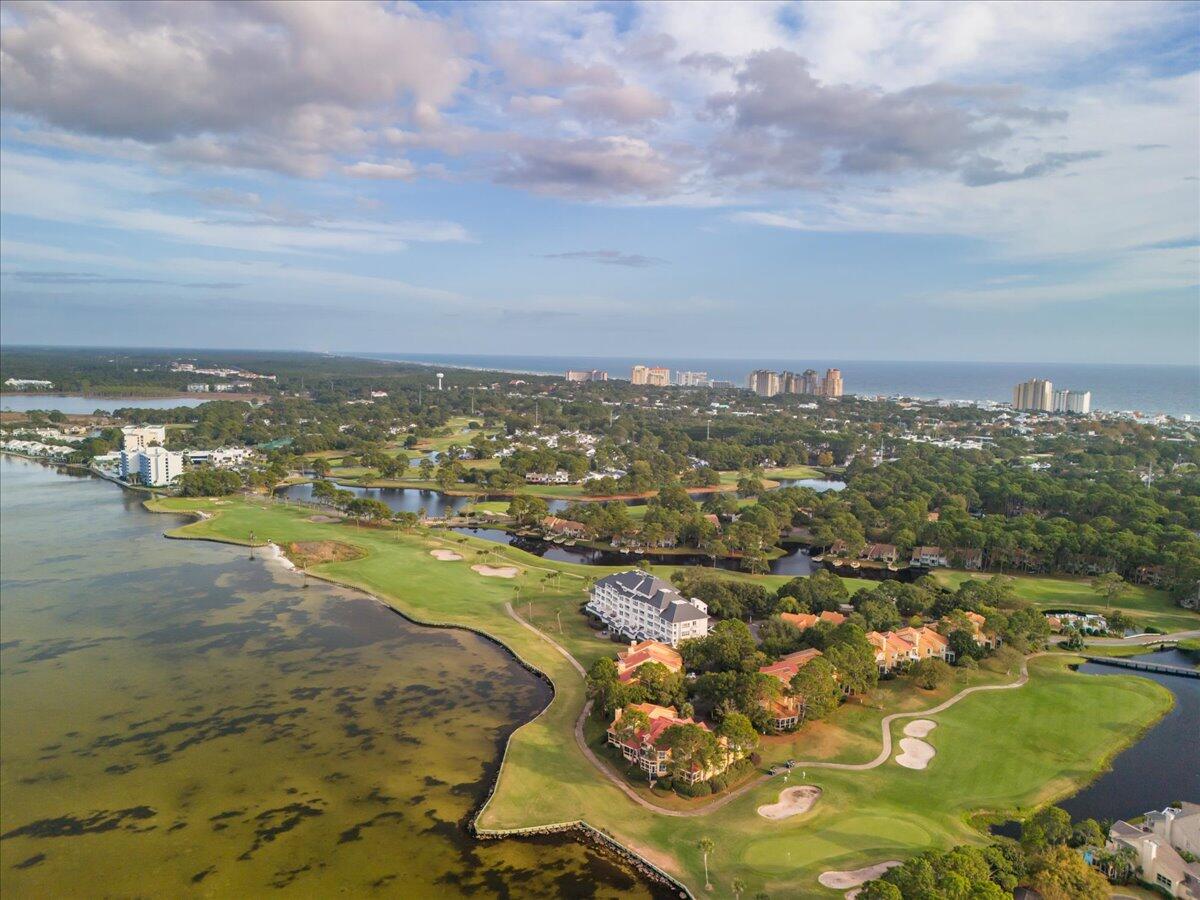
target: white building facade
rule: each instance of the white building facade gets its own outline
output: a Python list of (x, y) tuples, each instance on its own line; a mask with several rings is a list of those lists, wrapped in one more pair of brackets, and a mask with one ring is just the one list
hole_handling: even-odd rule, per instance
[(703, 637), (708, 633), (707, 605), (698, 599), (683, 597), (672, 585), (642, 570), (633, 570), (603, 577), (594, 584), (586, 610), (599, 618), (611, 629), (633, 640), (655, 640), (673, 647), (687, 639)]
[(122, 427), (123, 443), (122, 449), (126, 451), (139, 451), (153, 445), (164, 445), (166, 441), (166, 426), (157, 426), (145, 425), (143, 426), (126, 426)]
[(118, 473), (123, 478), (128, 479), (136, 475), (142, 485), (156, 487), (170, 486), (182, 473), (184, 457), (182, 453), (167, 450), (160, 446), (151, 446), (141, 450), (124, 450), (119, 453)]

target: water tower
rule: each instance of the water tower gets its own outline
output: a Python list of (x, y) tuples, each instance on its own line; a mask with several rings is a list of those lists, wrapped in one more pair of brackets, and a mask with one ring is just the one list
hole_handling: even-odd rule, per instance
[(441, 391), (443, 386), (442, 384), (444, 376), (444, 373), (439, 372), (436, 376), (438, 381), (438, 390)]

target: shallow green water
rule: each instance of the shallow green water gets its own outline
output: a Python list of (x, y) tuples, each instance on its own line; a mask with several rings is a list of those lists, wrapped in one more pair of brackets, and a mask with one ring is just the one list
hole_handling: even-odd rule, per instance
[(31, 462), (5, 457), (0, 462), (0, 880), (6, 897), (123, 896), (253, 896), (281, 892), (307, 896), (649, 896), (650, 890), (630, 870), (578, 843), (560, 840), (477, 842), (464, 833), (463, 822), (487, 790), (505, 735), (548, 702), (548, 688), (497, 647), (472, 634), (414, 626), (363, 596), (316, 583), (302, 589), (296, 576), (226, 546), (161, 539), (173, 520), (145, 512), (135, 498), (102, 481), (63, 475)]

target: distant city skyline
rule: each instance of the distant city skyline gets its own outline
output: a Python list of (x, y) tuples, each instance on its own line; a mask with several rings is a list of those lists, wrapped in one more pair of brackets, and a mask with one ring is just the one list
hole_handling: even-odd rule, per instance
[(6, 343), (264, 348), (363, 352), (436, 351), (661, 356), (1200, 364), (1200, 6), (1195, 3), (465, 3), (363, 4), (10, 4), (0, 14), (3, 41), (0, 209), (0, 330)]

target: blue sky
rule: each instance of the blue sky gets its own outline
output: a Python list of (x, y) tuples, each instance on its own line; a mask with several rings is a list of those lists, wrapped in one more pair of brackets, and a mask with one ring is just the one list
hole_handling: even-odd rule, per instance
[(984, 360), (1200, 363), (1200, 6), (1189, 3), (658, 3), (310, 4), (16, 4), (0, 6), (3, 176), (0, 180), (0, 329), (4, 342), (296, 348), (330, 350)]

